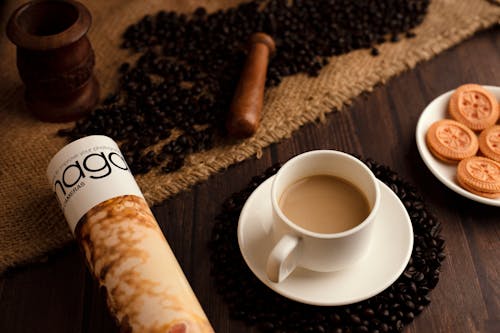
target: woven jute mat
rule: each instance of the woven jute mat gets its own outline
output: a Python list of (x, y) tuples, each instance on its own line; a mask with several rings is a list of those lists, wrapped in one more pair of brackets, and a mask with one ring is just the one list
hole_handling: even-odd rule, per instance
[[(337, 110), (364, 91), (369, 91), (376, 85), (456, 44), (479, 30), (500, 22), (500, 6), (485, 0), (433, 0), (423, 23), (415, 29), (417, 37), (395, 43), (386, 43), (380, 46), (380, 56), (372, 58), (367, 50), (356, 51), (332, 59), (316, 79), (301, 75), (285, 78), (280, 85), (267, 91), (262, 121), (258, 133), (250, 139), (215, 147), (209, 151), (198, 153), (188, 158), (186, 166), (176, 173), (166, 174), (156, 170), (136, 178), (149, 204), (157, 204), (172, 195), (208, 178), (212, 174), (247, 158), (260, 155), (262, 148), (289, 136), (303, 124), (319, 119), (324, 119), (326, 113)], [(0, 273), (10, 267), (35, 261), (70, 242), (72, 237), (45, 177), (45, 171), (50, 158), (68, 142), (56, 135), (59, 129), (68, 127), (72, 124), (48, 124), (36, 120), (23, 109), (23, 88), (16, 69), (15, 48), (5, 36), (5, 27), (8, 17), (23, 1), (5, 2), (1, 18), (2, 32), (0, 45)], [(120, 49), (121, 35), (125, 28), (149, 13), (154, 13), (162, 9), (189, 13), (199, 6), (205, 7), (209, 12), (222, 8), (236, 5), (238, 1), (179, 1), (153, 0), (147, 1), (115, 0), (101, 1), (83, 1), (92, 13), (93, 21), (89, 36), (96, 54), (96, 72), (104, 97), (117, 86), (117, 67), (131, 55)]]

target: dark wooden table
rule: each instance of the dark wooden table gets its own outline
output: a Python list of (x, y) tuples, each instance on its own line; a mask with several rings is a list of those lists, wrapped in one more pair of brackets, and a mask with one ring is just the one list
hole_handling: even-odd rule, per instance
[[(437, 215), (443, 226), (442, 234), (446, 241), (447, 258), (444, 262), (439, 283), (431, 295), (432, 303), (404, 331), (409, 332), (500, 332), (500, 209), (470, 201), (456, 194), (437, 181), (426, 167), (418, 154), (414, 138), (417, 120), (424, 107), (435, 97), (464, 83), (472, 82), (500, 86), (500, 30), (498, 27), (477, 35), (457, 46), (376, 88), (373, 93), (357, 98), (352, 105), (341, 112), (329, 115), (325, 123), (306, 125), (289, 139), (264, 149), (262, 159), (252, 158), (212, 177), (208, 180), (154, 208), (154, 212), (186, 275), (217, 332), (257, 332), (257, 330), (229, 317), (227, 305), (215, 291), (213, 282), (209, 275), (210, 265), (207, 245), (214, 222), (214, 217), (220, 210), (222, 202), (231, 194), (244, 188), (252, 176), (258, 175), (275, 162), (282, 162), (301, 152), (314, 149), (337, 149), (356, 153), (387, 165), (416, 186), (433, 212)], [(86, 270), (77, 248), (73, 245), (51, 258), (45, 263), (21, 269), (0, 278), (0, 332), (8, 333), (29, 332), (73, 333), (80, 332), (118, 332), (96, 285)]]

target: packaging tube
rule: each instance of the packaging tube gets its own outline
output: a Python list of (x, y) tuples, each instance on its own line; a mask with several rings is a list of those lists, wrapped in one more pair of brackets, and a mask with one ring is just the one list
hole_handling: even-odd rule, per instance
[(108, 307), (120, 326), (121, 332), (146, 333), (183, 333), (214, 332), (209, 322), (135, 181), (116, 143), (110, 137), (95, 135), (76, 140), (59, 151), (50, 162), (47, 171), (49, 182), (57, 197), (68, 223), (80, 246), (89, 268), (101, 286), (106, 289)]

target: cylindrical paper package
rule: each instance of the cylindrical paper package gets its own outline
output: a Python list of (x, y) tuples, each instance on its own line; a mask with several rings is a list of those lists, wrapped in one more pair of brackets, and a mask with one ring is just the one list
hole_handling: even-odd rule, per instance
[(47, 171), (49, 181), (56, 194), (68, 223), (78, 242), (85, 256), (88, 266), (101, 286), (105, 287), (109, 309), (115, 317), (123, 332), (144, 333), (183, 333), (214, 332), (147, 204), (116, 143), (108, 137), (95, 135), (83, 138), (68, 144), (55, 155), (49, 164)]

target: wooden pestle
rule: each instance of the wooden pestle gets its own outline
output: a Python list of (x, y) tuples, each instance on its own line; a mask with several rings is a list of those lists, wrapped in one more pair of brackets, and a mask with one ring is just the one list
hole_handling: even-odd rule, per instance
[(226, 126), (229, 136), (236, 138), (244, 138), (252, 136), (256, 131), (259, 125), (263, 103), (265, 83), (269, 57), (275, 53), (276, 49), (274, 40), (268, 34), (258, 32), (252, 35), (249, 41), (249, 52), (234, 95), (226, 122)]

